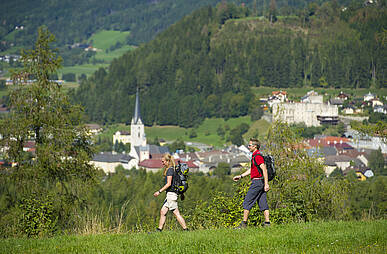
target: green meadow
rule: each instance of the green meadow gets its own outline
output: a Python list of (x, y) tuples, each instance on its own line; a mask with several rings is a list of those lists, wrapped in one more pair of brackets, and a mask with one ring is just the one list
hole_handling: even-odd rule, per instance
[(20, 238), (22, 239), (10, 238), (0, 240), (0, 253), (196, 253), (331, 253), (366, 253), (385, 254), (387, 250), (387, 220), (379, 220), (375, 221), (322, 222), (273, 225), (269, 228), (255, 227), (240, 230), (234, 229), (199, 230), (187, 232), (179, 231), (164, 231), (160, 233), (115, 233), (80, 235), (66, 235), (49, 238), (36, 239)]
[(78, 78), (81, 74), (84, 74), (88, 76), (89, 76), (95, 72), (97, 70), (102, 67), (103, 68), (108, 67), (108, 64), (82, 64), (84, 65), (69, 66), (63, 67), (59, 69), (58, 70), (58, 74), (60, 78), (63, 74), (70, 73), (75, 73)]
[(116, 44), (117, 42), (124, 43), (125, 43), (126, 38), (130, 35), (130, 32), (124, 32), (108, 30), (103, 30), (94, 34), (89, 38), (88, 43), (92, 45), (93, 47), (104, 50), (108, 49), (112, 46)]
[[(225, 138), (229, 132), (229, 131), (242, 123), (246, 123), (250, 125), (250, 129), (243, 137), (248, 138), (254, 136), (259, 132), (259, 137), (263, 137), (266, 133), (271, 124), (263, 120), (259, 120), (252, 123), (249, 116), (243, 116), (245, 117), (233, 118), (226, 120), (222, 118), (215, 118), (205, 119), (202, 124), (195, 128), (184, 128), (176, 126), (157, 126), (145, 127), (145, 132), (148, 140), (154, 140), (156, 137), (168, 141), (173, 141), (180, 139), (187, 141), (198, 142), (217, 147), (223, 147), (227, 140), (221, 138), (217, 133), (219, 126), (226, 130)], [(105, 129), (101, 135), (107, 138), (112, 138), (112, 135), (117, 131), (130, 131), (130, 126), (123, 124), (114, 124), (105, 128)], [(190, 138), (190, 136), (193, 129), (196, 133), (198, 137)]]

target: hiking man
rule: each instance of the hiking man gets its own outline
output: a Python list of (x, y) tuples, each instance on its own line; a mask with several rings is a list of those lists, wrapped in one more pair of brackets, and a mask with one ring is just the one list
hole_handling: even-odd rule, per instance
[(153, 194), (156, 198), (161, 192), (166, 191), (166, 198), (162, 207), (160, 211), (160, 216), (159, 225), (156, 230), (161, 232), (164, 224), (166, 220), (166, 215), (169, 210), (171, 210), (175, 216), (177, 220), (184, 230), (188, 230), (184, 219), (181, 215), (178, 208), (178, 202), (177, 204), (178, 195), (175, 191), (174, 187), (172, 184), (174, 179), (173, 178), (175, 174), (175, 162), (173, 157), (169, 154), (164, 154), (161, 161), (164, 167), (165, 185), (160, 189)]
[(246, 176), (250, 175), (252, 183), (245, 197), (243, 204), (244, 212), (243, 216), (243, 220), (237, 228), (243, 228), (247, 227), (247, 222), (250, 211), (254, 204), (258, 201), (258, 204), (261, 211), (263, 211), (265, 221), (261, 226), (270, 226), (269, 215), (269, 208), (267, 202), (267, 196), (266, 192), (270, 189), (268, 182), (268, 175), (266, 166), (264, 162), (264, 159), (259, 150), (261, 145), (257, 139), (251, 138), (249, 142), (248, 148), (252, 153), (252, 157), (251, 166), (249, 170), (240, 175), (234, 177), (233, 180), (237, 181)]

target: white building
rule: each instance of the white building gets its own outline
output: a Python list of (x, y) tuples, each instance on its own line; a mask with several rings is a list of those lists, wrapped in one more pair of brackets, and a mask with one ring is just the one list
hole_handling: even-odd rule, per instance
[(280, 103), (273, 105), (273, 120), (279, 119), (289, 124), (300, 123), (305, 123), (307, 127), (315, 126), (319, 126), (323, 123), (337, 124), (338, 120), (338, 106), (334, 105), (319, 103)]

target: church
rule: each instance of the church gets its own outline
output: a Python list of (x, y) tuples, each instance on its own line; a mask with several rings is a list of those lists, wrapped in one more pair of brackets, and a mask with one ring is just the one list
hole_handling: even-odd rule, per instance
[(133, 158), (130, 164), (138, 168), (138, 164), (142, 161), (156, 157), (161, 157), (161, 155), (165, 153), (169, 153), (169, 148), (165, 147), (147, 144), (146, 136), (145, 131), (144, 125), (141, 118), (140, 109), (139, 92), (137, 88), (134, 114), (131, 123), (131, 130), (130, 134), (126, 132), (120, 131), (116, 132), (113, 137), (113, 144), (117, 142), (121, 142), (125, 144), (130, 143), (131, 145), (131, 149), (129, 155)]

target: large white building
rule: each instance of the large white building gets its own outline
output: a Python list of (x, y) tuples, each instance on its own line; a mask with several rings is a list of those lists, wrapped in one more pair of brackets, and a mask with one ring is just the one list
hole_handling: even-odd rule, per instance
[(319, 126), (324, 123), (337, 124), (338, 120), (338, 106), (334, 105), (319, 103), (278, 103), (273, 105), (273, 120), (281, 120), (289, 124), (300, 123), (305, 123), (307, 127), (315, 126)]

